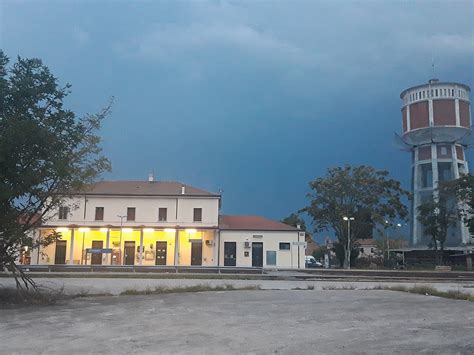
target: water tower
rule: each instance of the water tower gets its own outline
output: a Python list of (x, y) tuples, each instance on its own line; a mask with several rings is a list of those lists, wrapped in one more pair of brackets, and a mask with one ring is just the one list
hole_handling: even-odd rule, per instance
[[(417, 206), (433, 198), (433, 192), (439, 182), (458, 178), (462, 174), (468, 172), (468, 163), (466, 159), (465, 149), (472, 144), (474, 136), (472, 128), (470, 98), (469, 100), (470, 89), (467, 85), (451, 82), (441, 82), (435, 78), (425, 84), (405, 89), (400, 95), (403, 103), (402, 110), (403, 132), (399, 140), (403, 148), (412, 153), (412, 190), (413, 196), (411, 218), (411, 225), (412, 241), (414, 245), (421, 244), (426, 246), (429, 237), (424, 234), (423, 229), (417, 219)], [(471, 242), (469, 232), (466, 226), (459, 220), (448, 232), (446, 246), (457, 246)]]

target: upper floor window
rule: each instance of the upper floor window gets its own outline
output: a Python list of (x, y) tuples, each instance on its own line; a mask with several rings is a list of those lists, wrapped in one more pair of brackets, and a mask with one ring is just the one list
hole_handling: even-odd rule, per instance
[(127, 210), (127, 221), (135, 221), (135, 209), (136, 211), (135, 207), (128, 207)]
[(201, 222), (202, 220), (202, 208), (194, 208), (193, 219), (193, 221), (197, 222)]
[(67, 220), (67, 219), (69, 212), (69, 207), (68, 207), (63, 206), (59, 207), (58, 219), (61, 220)]
[(288, 242), (280, 242), (279, 245), (279, 249), (282, 250), (290, 250), (290, 243)]
[(103, 221), (104, 217), (104, 207), (96, 207), (95, 210), (95, 220), (98, 221)]
[(167, 208), (159, 208), (159, 221), (167, 221)]

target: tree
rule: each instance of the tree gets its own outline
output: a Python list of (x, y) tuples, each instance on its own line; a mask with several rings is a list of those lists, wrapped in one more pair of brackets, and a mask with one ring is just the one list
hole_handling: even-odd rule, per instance
[[(334, 242), (332, 251), (333, 250), (338, 261), (340, 266), (342, 267), (342, 266), (346, 265), (347, 261), (346, 248), (347, 242), (346, 244), (339, 242)], [(357, 244), (353, 244), (355, 245), (352, 245), (352, 249), (349, 258), (350, 256), (350, 265), (352, 266), (357, 258), (359, 257), (360, 252), (358, 247)]]
[(440, 182), (437, 189), (434, 191), (433, 196), (430, 200), (423, 203), (417, 207), (418, 214), (417, 219), (424, 228), (424, 233), (430, 236), (431, 240), (428, 246), (435, 250), (436, 260), (437, 264), (441, 265), (443, 261), (444, 244), (448, 234), (449, 227), (455, 225), (459, 218), (460, 212), (464, 210), (459, 203), (460, 201), (457, 196), (457, 194), (460, 188), (459, 181)]
[(327, 246), (323, 245), (321, 246), (319, 246), (312, 254), (312, 255), (315, 259), (319, 261), (324, 259), (325, 255), (328, 251), (328, 250)]
[[(368, 166), (345, 166), (328, 169), (326, 176), (318, 178), (309, 183), (311, 191), (307, 196), (310, 200), (310, 205), (304, 208), (299, 212), (305, 212), (311, 217), (315, 232), (320, 232), (333, 229), (344, 252), (344, 266), (349, 268), (350, 255), (358, 239), (371, 237), (373, 228), (378, 229), (384, 225), (385, 220), (406, 219), (408, 211), (402, 200), (410, 195), (402, 188), (400, 182), (388, 178), (388, 171), (378, 171)], [(348, 239), (348, 224), (342, 217), (354, 217), (350, 224), (351, 233), (350, 240), (350, 247), (347, 249)]]
[(295, 213), (291, 213), (290, 215), (282, 219), (281, 222), (288, 225), (295, 227), (296, 227), (299, 225), (302, 230), (306, 230), (306, 225), (304, 219), (302, 219), (299, 215)]
[(474, 234), (474, 174), (463, 174), (460, 178), (446, 183), (448, 190), (449, 188), (453, 192), (460, 203), (459, 208), (459, 212), (462, 218), (469, 230), (471, 234)]
[(395, 249), (403, 248), (407, 240), (400, 236), (393, 238), (388, 238), (388, 236), (381, 236), (375, 239), (375, 243), (376, 247), (379, 252), (381, 257), (383, 257), (383, 260), (386, 267), (390, 267), (393, 266), (393, 259), (394, 261), (393, 254), (389, 256), (389, 251)]
[[(40, 243), (32, 237), (31, 230), (45, 220), (52, 210), (61, 204), (68, 191), (79, 190), (99, 177), (101, 173), (110, 170), (110, 162), (101, 154), (100, 139), (97, 133), (105, 116), (110, 112), (111, 103), (97, 114), (77, 118), (73, 112), (65, 108), (63, 101), (70, 92), (70, 85), (59, 86), (58, 81), (40, 59), (26, 59), (18, 57), (17, 62), (10, 67), (8, 57), (0, 50), (0, 269), (10, 270), (15, 278), (19, 290), (37, 289), (34, 282), (19, 269), (15, 262), (22, 247), (38, 248)], [(49, 244), (61, 236), (57, 233), (53, 233), (40, 241), (43, 246)]]

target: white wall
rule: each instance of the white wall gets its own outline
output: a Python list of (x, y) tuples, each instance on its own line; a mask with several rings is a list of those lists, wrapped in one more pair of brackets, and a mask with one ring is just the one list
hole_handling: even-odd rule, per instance
[[(236, 267), (252, 267), (252, 248), (245, 248), (245, 241), (250, 242), (250, 246), (254, 242), (263, 242), (263, 268), (270, 268), (274, 267), (283, 268), (298, 268), (298, 253), (299, 255), (299, 268), (305, 268), (305, 246), (299, 246), (299, 254), (297, 245), (293, 245), (293, 242), (298, 242), (298, 234), (301, 232), (293, 231), (220, 231), (220, 256), (219, 265), (224, 267), (224, 242), (236, 242)], [(276, 258), (277, 265), (267, 265), (266, 255), (266, 251), (276, 251)], [(279, 250), (279, 242), (290, 242), (290, 250)], [(300, 243), (305, 241), (304, 232), (299, 238)], [(249, 257), (243, 256), (247, 250), (249, 253)]]
[[(72, 198), (67, 200), (66, 205), (70, 206), (70, 214), (67, 220), (58, 220), (57, 215), (57, 210), (53, 212), (54, 217), (47, 221), (46, 225), (64, 225), (73, 224), (93, 226), (102, 226), (107, 224), (120, 225), (120, 219), (117, 215), (126, 216), (128, 207), (135, 207), (136, 210), (135, 221), (127, 222), (124, 218), (124, 226), (134, 226), (138, 225), (153, 226), (159, 225), (165, 227), (169, 226), (210, 227), (218, 226), (219, 198), (197, 198), (189, 197), (165, 198), (155, 197), (87, 196), (87, 200), (83, 197)], [(193, 208), (202, 208), (202, 222), (193, 222)], [(104, 217), (103, 221), (95, 221), (95, 207), (104, 207)], [(159, 208), (167, 208), (167, 222), (158, 221), (158, 214)], [(84, 216), (84, 206), (86, 206), (85, 217)]]

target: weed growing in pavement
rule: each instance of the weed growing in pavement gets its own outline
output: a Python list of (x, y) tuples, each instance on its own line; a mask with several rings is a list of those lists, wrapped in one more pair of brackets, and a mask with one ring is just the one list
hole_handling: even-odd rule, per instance
[(260, 286), (235, 287), (230, 284), (225, 284), (227, 285), (219, 286), (200, 285), (181, 287), (164, 287), (160, 286), (153, 288), (147, 288), (143, 290), (128, 289), (120, 293), (120, 296), (129, 295), (148, 295), (157, 294), (180, 293), (195, 292), (218, 291), (231, 291), (254, 290), (260, 290)]

